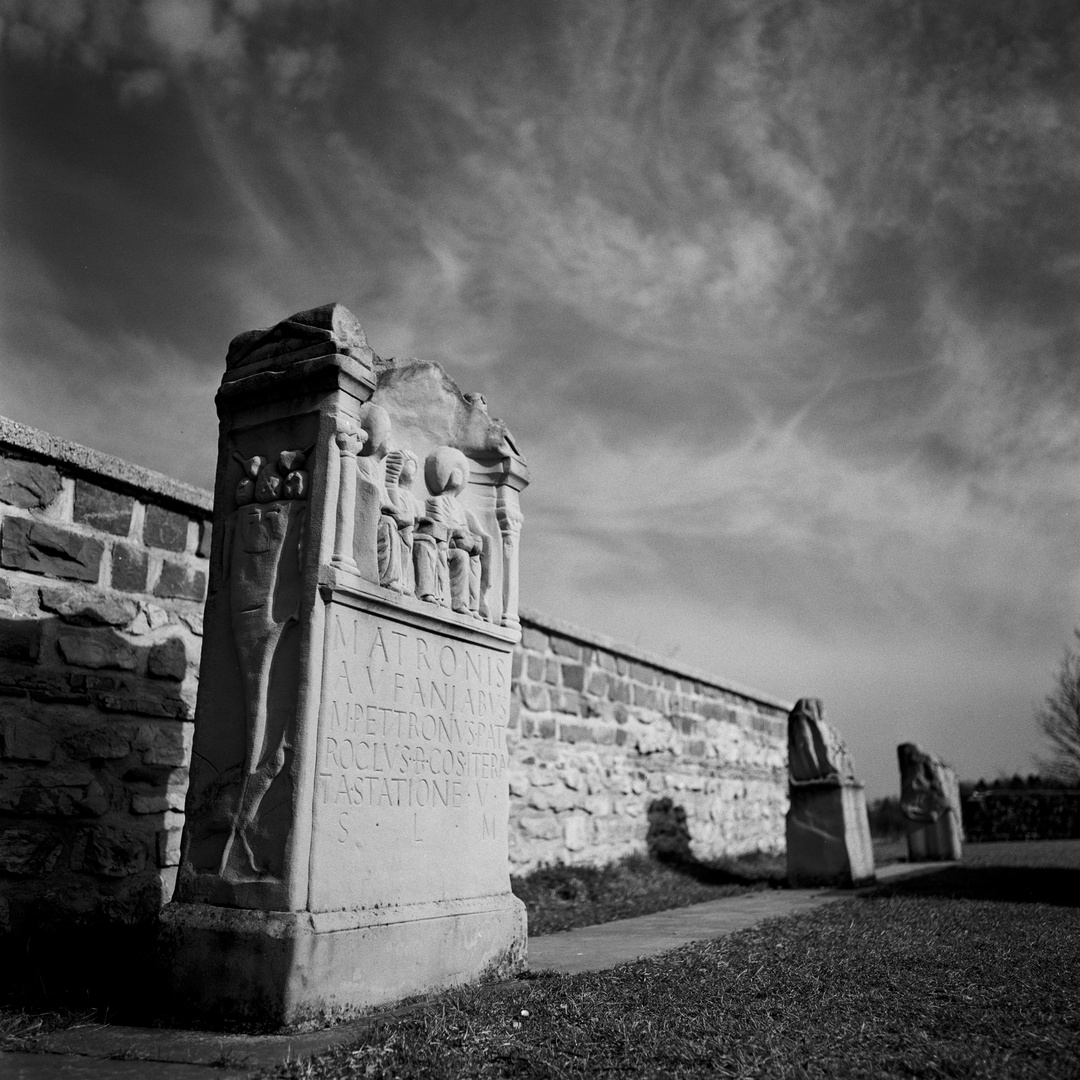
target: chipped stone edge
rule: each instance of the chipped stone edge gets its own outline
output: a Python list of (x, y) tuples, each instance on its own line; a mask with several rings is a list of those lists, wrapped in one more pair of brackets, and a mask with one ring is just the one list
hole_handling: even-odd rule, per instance
[(208, 519), (213, 507), (213, 496), (211, 492), (171, 478), (163, 474), (128, 462), (0, 416), (0, 450), (13, 449), (27, 456), (68, 466), (73, 471), (95, 481), (106, 478), (136, 493), (145, 493), (190, 512), (199, 518)]
[(534, 608), (522, 606), (518, 611), (521, 622), (575, 641), (584, 645), (598, 648), (677, 676), (687, 678), (785, 712), (790, 712), (795, 704), (766, 693), (717, 676), (690, 665), (664, 658), (659, 655), (538, 611)]

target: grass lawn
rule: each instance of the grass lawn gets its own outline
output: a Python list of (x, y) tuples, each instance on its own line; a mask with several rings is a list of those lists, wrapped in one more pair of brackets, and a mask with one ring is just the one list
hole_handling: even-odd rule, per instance
[[(778, 920), (718, 941), (696, 944), (662, 957), (591, 975), (538, 977), (445, 995), (426, 1011), (375, 1027), (361, 1044), (263, 1073), (267, 1077), (314, 1080), (360, 1077), (747, 1077), (798, 1078), (899, 1077), (1071, 1078), (1080, 1077), (1080, 869), (1027, 844), (1034, 867), (1001, 845), (979, 845), (967, 866), (844, 900), (801, 916)], [(1074, 864), (1080, 844), (1066, 852)]]

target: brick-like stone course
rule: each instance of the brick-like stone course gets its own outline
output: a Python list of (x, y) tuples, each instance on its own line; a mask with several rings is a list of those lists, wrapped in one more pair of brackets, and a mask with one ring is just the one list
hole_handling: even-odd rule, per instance
[(0, 935), (49, 916), (129, 922), (145, 917), (170, 896), (177, 868), (192, 735), (208, 546), (194, 541), (209, 534), (209, 497), (170, 498), (170, 482), (156, 475), (99, 456), (41, 435), (41, 454), (32, 433), (18, 427), (14, 444), (0, 440)]
[(522, 614), (523, 634), (514, 668), (510, 768), (510, 854), (513, 873), (555, 863), (605, 863), (651, 846), (664, 827), (657, 822), (680, 809), (685, 813), (690, 851), (700, 859), (783, 849), (787, 793), (786, 727), (787, 703), (712, 680), (528, 610)]

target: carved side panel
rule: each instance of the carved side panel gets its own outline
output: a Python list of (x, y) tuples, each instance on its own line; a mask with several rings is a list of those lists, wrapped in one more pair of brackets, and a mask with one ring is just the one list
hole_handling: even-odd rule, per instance
[(199, 701), (204, 722), (197, 729), (188, 809), (187, 862), (194, 873), (216, 875), (229, 884), (280, 880), (292, 819), (295, 707), (299, 681), (302, 584), (308, 528), (311, 475), (309, 460), (314, 446), (300, 442), (313, 434), (313, 422), (286, 425), (293, 430), (240, 432), (229, 439), (227, 490), (232, 491), (231, 508), (223, 516), (207, 622), (203, 664), (207, 699)]

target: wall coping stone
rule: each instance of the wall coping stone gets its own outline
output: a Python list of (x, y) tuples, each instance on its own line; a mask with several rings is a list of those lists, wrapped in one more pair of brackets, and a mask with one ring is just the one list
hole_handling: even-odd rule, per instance
[(202, 518), (208, 517), (213, 507), (213, 496), (211, 492), (174, 479), (155, 471), (139, 466), (0, 416), (0, 450), (9, 448), (39, 459), (59, 463), (95, 482), (104, 477), (130, 491), (166, 502)]
[(684, 663), (665, 658), (646, 650), (538, 611), (534, 608), (522, 606), (519, 612), (522, 623), (529, 623), (539, 628), (595, 648), (602, 649), (672, 674), (732, 693), (786, 713), (792, 710), (795, 704), (727, 679), (722, 680), (716, 675)]

